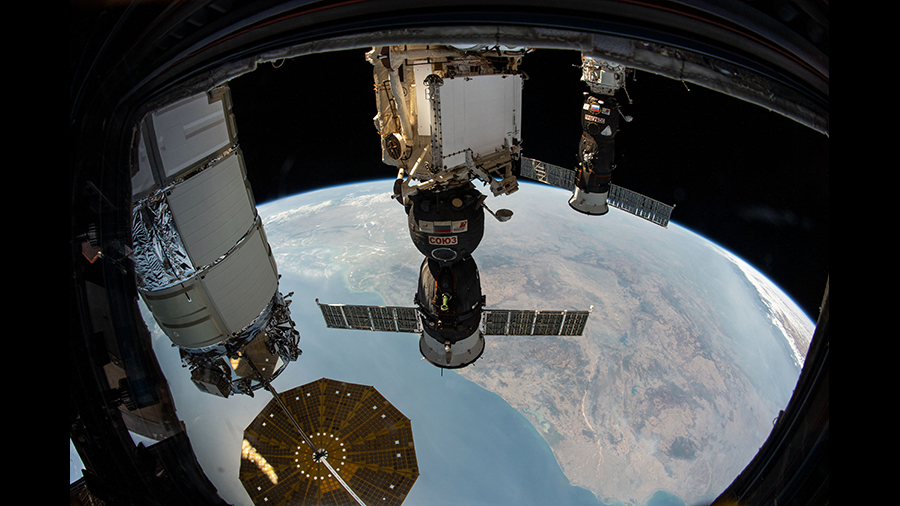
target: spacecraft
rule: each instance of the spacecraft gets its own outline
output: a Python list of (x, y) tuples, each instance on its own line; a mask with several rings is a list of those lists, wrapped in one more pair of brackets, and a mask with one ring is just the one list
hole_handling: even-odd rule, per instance
[(620, 115), (628, 122), (632, 118), (622, 115), (614, 93), (625, 86), (625, 68), (608, 62), (582, 56), (582, 78), (589, 86), (591, 92), (586, 92), (581, 115), (582, 134), (578, 149), (578, 163), (576, 169), (575, 189), (568, 205), (577, 211), (591, 215), (605, 215), (608, 211), (607, 198), (609, 194), (609, 186), (615, 159), (615, 136), (618, 131)]
[(495, 197), (518, 191), (517, 177), (521, 162), (521, 97), (523, 76), (518, 67), (528, 48), (428, 46), (387, 46), (374, 48), (365, 55), (374, 68), (377, 114), (373, 121), (382, 140), (382, 162), (398, 167), (393, 197), (405, 207), (411, 240), (423, 256), (413, 307), (361, 306), (317, 303), (329, 328), (418, 333), (421, 356), (439, 368), (462, 368), (474, 363), (484, 352), (485, 335), (581, 335), (591, 311), (486, 309), (477, 266), (472, 255), (484, 236), (485, 210), (500, 222), (508, 221), (514, 213), (505, 209), (491, 211), (473, 182), (480, 180)]
[(578, 147), (576, 169), (574, 170), (522, 156), (520, 176), (574, 192), (568, 203), (571, 208), (584, 214), (600, 216), (606, 214), (612, 206), (666, 228), (674, 207), (611, 183), (612, 172), (615, 168), (615, 137), (619, 129), (620, 119), (630, 123), (633, 118), (622, 113), (616, 94), (621, 89), (627, 94), (626, 81), (627, 70), (624, 66), (582, 54), (582, 79), (591, 91), (586, 92), (581, 114), (582, 135)]
[[(236, 392), (251, 395), (264, 384), (259, 378), (273, 379), (300, 355), (299, 336), (290, 317), (290, 298), (279, 292), (279, 274), (260, 218), (257, 213), (237, 137), (228, 85), (222, 85), (212, 90), (163, 105), (147, 113), (141, 120), (132, 168), (132, 239), (138, 292), (163, 332), (179, 350), (183, 365), (191, 370), (191, 379), (201, 391), (224, 397)], [(255, 373), (250, 360), (258, 366), (260, 374)]]

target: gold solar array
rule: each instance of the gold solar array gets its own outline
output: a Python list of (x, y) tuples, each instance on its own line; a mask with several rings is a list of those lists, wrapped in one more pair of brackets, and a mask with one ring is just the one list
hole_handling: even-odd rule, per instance
[[(279, 394), (287, 409), (316, 446), (327, 451), (327, 460), (350, 487), (366, 504), (400, 505), (419, 476), (410, 421), (391, 404), (374, 387), (335, 381), (324, 378)], [(254, 458), (241, 457), (240, 478), (255, 505), (323, 505), (328, 504), (356, 506), (356, 502), (330, 474), (325, 465), (312, 460), (312, 451), (273, 398), (244, 432), (246, 454)]]

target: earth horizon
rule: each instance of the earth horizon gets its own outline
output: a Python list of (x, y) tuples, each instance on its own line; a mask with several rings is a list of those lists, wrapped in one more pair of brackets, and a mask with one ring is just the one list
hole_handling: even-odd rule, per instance
[[(474, 253), (488, 307), (516, 309), (593, 309), (584, 337), (529, 337), (489, 336), (483, 358), (456, 373), (500, 397), (525, 416), (549, 445), (561, 470), (573, 485), (589, 490), (604, 504), (646, 505), (661, 492), (691, 505), (711, 502), (749, 462), (770, 432), (773, 419), (787, 403), (797, 379), (815, 325), (777, 286), (736, 256), (673, 222), (665, 229), (615, 209), (603, 217), (584, 216), (567, 208), (568, 191), (526, 182), (516, 194), (497, 198), (491, 208), (508, 207), (516, 213), (508, 223), (486, 220), (484, 241)], [(390, 180), (317, 190), (259, 206), (280, 272), (322, 275), (343, 273), (350, 293), (377, 293), (386, 305), (411, 306), (421, 257), (409, 240), (403, 208), (390, 198)], [(313, 262), (300, 262), (299, 250), (316, 251)], [(321, 300), (325, 303), (359, 303), (346, 300)]]

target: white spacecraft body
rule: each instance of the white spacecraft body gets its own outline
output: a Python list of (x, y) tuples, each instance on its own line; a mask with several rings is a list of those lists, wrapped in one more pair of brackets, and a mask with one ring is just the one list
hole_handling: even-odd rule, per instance
[(382, 139), (382, 162), (400, 168), (398, 179), (407, 178), (403, 183), (402, 196), (418, 190), (479, 178), (490, 186), (494, 196), (516, 192), (517, 184), (513, 171), (521, 140), (521, 102), (523, 78), (518, 66), (527, 49), (477, 47), (462, 49), (450, 46), (376, 46), (365, 56), (373, 66), (378, 114), (374, 118), (375, 126)]
[[(512, 193), (518, 189), (516, 175), (568, 189), (574, 193), (568, 202), (572, 208), (586, 214), (603, 216), (611, 205), (665, 227), (674, 207), (613, 184), (601, 191), (591, 191), (595, 185), (576, 185), (578, 171), (524, 157), (521, 151), (522, 88), (523, 78), (517, 67), (530, 49), (477, 46), (470, 47), (407, 45), (375, 47), (365, 55), (373, 66), (378, 113), (373, 120), (382, 141), (382, 162), (399, 168), (395, 196), (405, 204), (409, 195), (420, 190), (444, 187), (477, 178), (489, 184), (494, 196)], [(596, 97), (611, 97), (626, 85), (626, 67), (588, 55), (582, 55), (582, 79)], [(586, 128), (606, 119), (588, 109), (583, 114), (599, 121), (585, 121)], [(500, 221), (507, 221), (513, 213), (504, 209), (495, 213), (484, 207)], [(612, 128), (602, 128), (595, 134), (612, 138), (615, 134)], [(612, 111), (628, 123), (633, 119), (616, 109)]]
[(191, 367), (193, 380), (201, 390), (225, 397), (234, 392), (250, 393), (261, 386), (242, 357), (251, 358), (264, 374), (273, 378), (299, 355), (298, 340), (285, 299), (279, 292), (277, 267), (255, 207), (241, 151), (237, 145), (227, 85), (208, 93), (190, 97), (147, 114), (141, 124), (136, 170), (133, 177), (134, 204), (132, 228), (137, 289), (162, 330), (181, 351), (185, 364)]

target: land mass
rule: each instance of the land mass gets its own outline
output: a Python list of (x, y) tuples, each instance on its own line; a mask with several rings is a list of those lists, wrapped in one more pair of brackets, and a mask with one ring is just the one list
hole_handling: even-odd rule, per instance
[[(598, 239), (586, 243), (582, 232), (564, 229), (528, 231), (535, 237), (548, 236), (554, 240), (524, 241), (514, 232), (494, 236), (474, 254), (488, 307), (512, 309), (593, 309), (583, 337), (527, 337), (489, 336), (481, 359), (458, 373), (502, 397), (530, 421), (551, 447), (559, 465), (571, 483), (589, 490), (605, 503), (617, 500), (628, 505), (641, 505), (660, 489), (679, 495), (688, 505), (712, 499), (743, 469), (770, 432), (773, 418), (784, 405), (760, 389), (760, 378), (749, 376), (735, 349), (734, 326), (714, 303), (715, 297), (697, 277), (698, 267), (687, 265), (696, 259), (675, 259), (676, 268), (663, 266), (649, 247), (635, 247), (625, 252)], [(410, 306), (419, 259), (390, 269), (374, 264), (381, 255), (354, 259), (348, 279), (351, 289), (380, 293), (387, 305)], [(728, 262), (709, 247), (709, 254)]]

